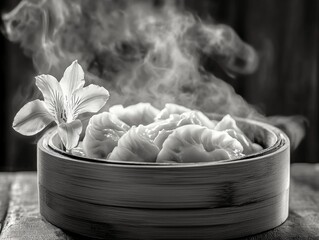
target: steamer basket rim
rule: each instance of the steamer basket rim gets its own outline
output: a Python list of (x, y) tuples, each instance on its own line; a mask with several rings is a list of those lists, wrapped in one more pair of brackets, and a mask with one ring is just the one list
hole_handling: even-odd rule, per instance
[[(47, 132), (38, 143), (38, 148), (52, 155), (53, 154), (57, 155), (65, 160), (83, 162), (89, 164), (97, 164), (122, 167), (130, 167), (134, 168), (138, 167), (149, 168), (178, 168), (197, 167), (218, 166), (230, 164), (237, 164), (254, 161), (258, 161), (260, 159), (264, 159), (265, 154), (270, 157), (273, 155), (283, 151), (291, 145), (289, 139), (285, 133), (279, 129), (269, 124), (250, 119), (246, 119), (235, 117), (236, 121), (246, 122), (246, 123), (258, 126), (268, 131), (273, 133), (277, 138), (276, 143), (272, 146), (256, 154), (248, 155), (242, 158), (237, 159), (212, 162), (190, 163), (150, 163), (130, 162), (126, 162), (110, 160), (106, 160), (83, 157), (73, 155), (62, 150), (53, 144), (52, 141), (53, 137), (57, 134), (56, 127)], [(218, 114), (210, 114), (209, 116), (220, 118), (222, 116)]]

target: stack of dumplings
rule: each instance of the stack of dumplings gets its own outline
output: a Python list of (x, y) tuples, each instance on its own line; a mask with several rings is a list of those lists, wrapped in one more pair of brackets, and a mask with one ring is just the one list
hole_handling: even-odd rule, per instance
[(121, 105), (116, 105), (110, 108), (108, 112), (103, 112), (92, 117), (89, 122), (82, 144), (84, 153), (87, 157), (111, 160), (133, 162), (174, 163), (186, 163), (209, 162), (234, 159), (260, 151), (262, 147), (256, 143), (252, 142), (241, 130), (237, 125), (235, 120), (228, 114), (219, 122), (211, 120), (200, 111), (195, 111), (179, 105), (170, 103), (166, 104), (163, 110), (156, 109), (149, 103), (138, 103), (138, 104), (125, 107)]

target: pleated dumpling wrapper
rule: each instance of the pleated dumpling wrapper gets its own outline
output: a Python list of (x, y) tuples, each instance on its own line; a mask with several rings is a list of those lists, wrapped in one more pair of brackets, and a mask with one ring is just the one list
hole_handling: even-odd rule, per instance
[(255, 143), (252, 142), (241, 130), (237, 125), (235, 120), (229, 115), (225, 115), (221, 121), (217, 123), (217, 124), (214, 129), (218, 131), (227, 131), (228, 134), (234, 138), (235, 138), (242, 144), (243, 148), (243, 153), (246, 154), (250, 154), (255, 153), (262, 150), (263, 149), (259, 144)]
[(165, 141), (161, 150), (158, 155), (156, 162), (163, 163), (185, 163), (208, 162), (231, 159), (242, 156), (243, 147), (239, 141), (232, 137), (226, 132), (213, 130), (206, 127), (195, 125), (186, 125), (176, 129)]
[(214, 128), (217, 122), (212, 120), (208, 119), (209, 118), (202, 113), (203, 112), (193, 110), (180, 105), (171, 103), (166, 103), (165, 106), (159, 113), (156, 117), (155, 120), (161, 120), (168, 119), (172, 114), (176, 114), (180, 115), (188, 112), (192, 112), (193, 115), (196, 115), (196, 118), (202, 123), (199, 125), (203, 125), (208, 127), (209, 128)]
[(215, 123), (211, 122), (205, 115), (198, 111), (188, 111), (181, 114), (170, 114), (170, 115), (167, 119), (159, 120), (158, 120), (146, 126), (146, 131), (150, 139), (154, 140), (154, 142), (157, 146), (161, 148), (163, 143), (168, 136), (173, 132), (173, 130), (179, 127), (186, 125), (191, 125), (189, 124), (205, 126), (209, 128), (213, 128), (215, 125)]
[(126, 133), (119, 139), (117, 147), (116, 146), (110, 155), (109, 155), (108, 159), (111, 160), (137, 162), (155, 162), (157, 156), (159, 152), (159, 149), (147, 135), (145, 132), (145, 126), (139, 125), (138, 127), (134, 126)]
[(109, 112), (116, 115), (118, 118), (130, 126), (136, 126), (141, 125), (139, 124), (145, 125), (149, 124), (153, 122), (155, 117), (159, 114), (160, 111), (149, 103), (137, 103), (139, 104), (131, 105), (129, 106), (124, 108), (123, 105), (115, 105), (111, 107), (110, 106)]
[(160, 111), (156, 117), (156, 120), (161, 120), (169, 118), (171, 114), (181, 114), (185, 112), (192, 111), (192, 110), (183, 106), (177, 104), (171, 103), (167, 103), (164, 108)]
[(114, 148), (117, 145), (118, 141), (122, 136), (125, 133), (129, 130), (129, 126), (125, 123), (120, 120), (114, 115), (108, 112), (105, 112), (95, 115), (90, 119), (83, 141), (83, 149), (87, 157), (89, 157), (106, 159), (108, 155)]

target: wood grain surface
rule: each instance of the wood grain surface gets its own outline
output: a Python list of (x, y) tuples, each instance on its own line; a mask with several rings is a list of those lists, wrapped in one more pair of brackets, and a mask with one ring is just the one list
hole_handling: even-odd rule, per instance
[[(0, 240), (17, 239), (25, 239), (27, 240), (40, 239), (52, 240), (57, 239), (80, 239), (81, 237), (66, 233), (47, 222), (40, 216), (38, 208), (37, 177), (35, 172), (25, 173), (27, 172), (9, 174), (5, 173), (0, 173), (0, 221), (2, 228), (0, 236)], [(242, 238), (242, 240), (282, 239), (319, 239), (319, 164), (293, 164), (291, 168), (290, 203), (289, 216), (286, 222), (280, 226), (272, 230), (246, 238)]]
[(7, 212), (9, 201), (9, 191), (11, 184), (11, 176), (10, 174), (2, 173), (0, 176), (0, 233), (3, 226)]
[(67, 235), (59, 229), (48, 223), (42, 220), (42, 218), (39, 213), (38, 206), (38, 199), (37, 180), (36, 173), (33, 172), (25, 173), (5, 174), (1, 173), (1, 180), (4, 177), (10, 180), (8, 189), (7, 181), (5, 184), (1, 181), (0, 188), (6, 190), (1, 192), (0, 198), (9, 199), (8, 204), (3, 204), (8, 207), (5, 212), (5, 219), (3, 222), (3, 227), (1, 232), (0, 239), (10, 240), (13, 239), (27, 239), (31, 240), (41, 239), (45, 240), (54, 239), (68, 239)]

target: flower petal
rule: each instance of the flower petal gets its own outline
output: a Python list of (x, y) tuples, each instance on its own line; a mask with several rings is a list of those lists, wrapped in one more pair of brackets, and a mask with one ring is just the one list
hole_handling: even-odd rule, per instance
[(64, 106), (63, 93), (59, 83), (56, 78), (50, 75), (41, 75), (36, 77), (36, 85), (42, 93), (44, 98), (44, 101), (47, 107), (49, 112), (55, 119), (58, 123), (63, 122), (64, 116)]
[(64, 94), (68, 99), (74, 92), (75, 91), (83, 87), (85, 83), (84, 78), (84, 72), (82, 68), (78, 63), (76, 59), (65, 71), (63, 76), (60, 82), (61, 87)]
[(80, 120), (76, 120), (69, 123), (63, 123), (59, 124), (58, 129), (58, 133), (64, 146), (65, 146), (67, 150), (69, 150), (77, 146), (77, 145), (79, 141), (80, 134), (82, 131), (82, 124)]
[(14, 119), (13, 124), (12, 126), (15, 131), (19, 132), (19, 133), (27, 136), (34, 135), (41, 131), (50, 123), (54, 120), (52, 116), (49, 113), (43, 101), (37, 100), (35, 100), (28, 103), (22, 107), (16, 115)]
[(89, 112), (93, 113), (97, 112), (104, 106), (107, 101), (109, 97), (109, 93), (105, 88), (95, 85), (92, 84), (84, 88), (77, 90), (72, 97), (71, 102), (71, 107), (72, 107), (71, 111), (73, 115), (75, 118), (80, 114), (87, 112)]

